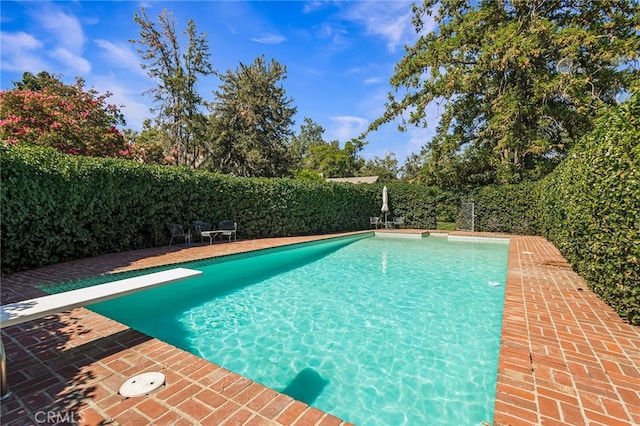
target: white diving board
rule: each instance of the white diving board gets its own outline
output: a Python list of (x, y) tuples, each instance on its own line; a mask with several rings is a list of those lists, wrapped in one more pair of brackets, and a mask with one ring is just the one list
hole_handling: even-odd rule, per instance
[(70, 310), (74, 308), (100, 302), (141, 291), (201, 275), (202, 271), (183, 268), (176, 268), (169, 270), (163, 271), (103, 284), (13, 303), (2, 306), (0, 314), (0, 329), (49, 315)]

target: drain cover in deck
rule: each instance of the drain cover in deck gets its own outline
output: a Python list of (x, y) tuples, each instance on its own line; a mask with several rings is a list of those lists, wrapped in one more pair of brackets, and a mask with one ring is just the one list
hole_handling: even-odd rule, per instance
[(119, 389), (119, 393), (125, 397), (135, 397), (149, 394), (163, 385), (165, 381), (165, 377), (164, 374), (157, 372), (148, 372), (133, 377), (124, 382)]

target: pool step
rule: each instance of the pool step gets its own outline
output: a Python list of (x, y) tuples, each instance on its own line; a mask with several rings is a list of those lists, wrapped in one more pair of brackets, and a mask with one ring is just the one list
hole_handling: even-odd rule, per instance
[(400, 230), (395, 231), (387, 230), (389, 231), (381, 230), (382, 231), (375, 230), (375, 236), (378, 237), (404, 238), (421, 238), (429, 236), (429, 231), (412, 232), (408, 232)]

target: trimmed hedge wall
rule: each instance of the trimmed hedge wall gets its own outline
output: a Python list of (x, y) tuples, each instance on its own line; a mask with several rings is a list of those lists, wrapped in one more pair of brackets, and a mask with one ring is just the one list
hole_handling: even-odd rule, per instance
[[(404, 183), (391, 183), (386, 185), (388, 189), (388, 197), (390, 211), (387, 215), (388, 220), (392, 220), (393, 217), (403, 216), (405, 222), (405, 226), (410, 228), (425, 229), (435, 229), (437, 224), (436, 221), (437, 211), (437, 201), (442, 193), (438, 188), (421, 185), (415, 185)], [(381, 205), (377, 206), (377, 212), (374, 216), (384, 217), (384, 214), (380, 212)], [(378, 194), (382, 192), (382, 185), (376, 185)]]
[(499, 232), (515, 234), (535, 235), (537, 231), (537, 212), (534, 204), (537, 193), (535, 182), (528, 182), (517, 185), (509, 185), (491, 186), (475, 189), (466, 196), (475, 203), (475, 231), (484, 232)]
[[(1, 146), (0, 151), (0, 168), (2, 183), (0, 195), (2, 249), (1, 254), (2, 274), (78, 258), (167, 244), (170, 237), (164, 223), (173, 222), (187, 225), (197, 220), (216, 222), (223, 219), (233, 219), (239, 223), (238, 238), (256, 238), (330, 233), (369, 229), (369, 216), (380, 215), (382, 185), (356, 185), (344, 183), (257, 178), (253, 179), (237, 178), (184, 168), (145, 165), (130, 161), (65, 155), (51, 149), (20, 146)], [(434, 189), (423, 190), (407, 184), (396, 184), (389, 193), (389, 202), (393, 215), (406, 215), (407, 226), (435, 228), (435, 211), (432, 197)]]
[(538, 232), (554, 243), (575, 269), (587, 282), (590, 288), (617, 311), (621, 317), (636, 325), (640, 324), (640, 93), (598, 119), (595, 128), (557, 169), (538, 186), (539, 218)]

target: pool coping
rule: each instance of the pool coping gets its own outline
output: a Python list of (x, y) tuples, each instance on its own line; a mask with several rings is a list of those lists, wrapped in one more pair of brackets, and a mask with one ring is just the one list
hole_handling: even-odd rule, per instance
[[(2, 422), (7, 426), (40, 421), (49, 413), (84, 424), (150, 424), (345, 425), (349, 423), (251, 381), (216, 365), (83, 308), (3, 329), (2, 334), (8, 361), (8, 377), (12, 394), (1, 403)], [(432, 233), (468, 237), (508, 238), (510, 242), (494, 421), (495, 425), (582, 424), (640, 424), (640, 328), (625, 323), (587, 287), (583, 280), (572, 270), (553, 245), (542, 237), (456, 232), (427, 231)], [(358, 233), (346, 233), (322, 236), (290, 237), (201, 245), (157, 248), (84, 259), (13, 274), (2, 278), (2, 304), (44, 295), (37, 285), (191, 260)], [(150, 371), (163, 371), (168, 383), (160, 390), (145, 397), (123, 399), (117, 392), (120, 384), (133, 375)], [(384, 230), (396, 233), (422, 233), (426, 230)]]

